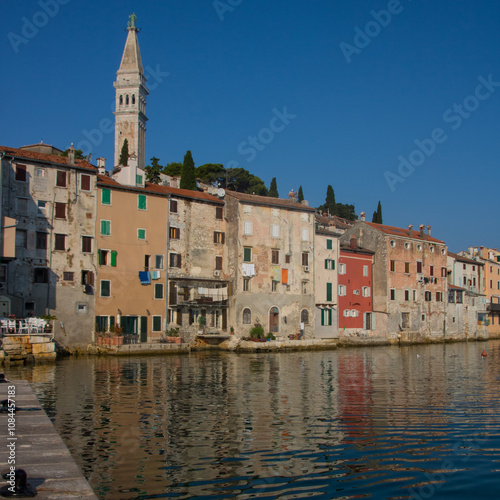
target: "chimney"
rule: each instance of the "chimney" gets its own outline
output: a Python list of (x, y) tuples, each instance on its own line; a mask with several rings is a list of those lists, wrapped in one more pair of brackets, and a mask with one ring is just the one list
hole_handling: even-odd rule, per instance
[(429, 225), (427, 225), (427, 233), (430, 237), (431, 235), (431, 226)]
[(289, 201), (296, 202), (297, 200), (296, 194), (292, 188), (288, 195)]
[(75, 151), (73, 144), (72, 142), (71, 145), (69, 149), (68, 150), (68, 163), (72, 165), (74, 165)]
[(413, 227), (411, 224), (408, 226), (409, 232), (409, 237), (412, 238), (413, 238)]
[(350, 239), (350, 247), (354, 249), (358, 248), (357, 247), (357, 240), (356, 236), (352, 235)]
[(105, 170), (106, 163), (106, 159), (102, 157), (98, 157), (97, 160), (98, 173), (102, 175), (105, 175), (106, 173), (106, 168)]
[(365, 214), (366, 216), (365, 212), (361, 212), (360, 216), (360, 220), (363, 221), (365, 221)]
[(422, 223), (419, 227), (420, 231), (420, 235), (423, 239), (424, 235), (424, 231), (425, 227)]
[(307, 200), (303, 200), (302, 199), (301, 204), (305, 206), (309, 206), (309, 204)]

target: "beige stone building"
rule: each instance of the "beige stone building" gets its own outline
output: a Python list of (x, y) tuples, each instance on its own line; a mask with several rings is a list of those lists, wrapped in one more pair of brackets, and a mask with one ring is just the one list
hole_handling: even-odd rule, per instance
[(227, 191), (225, 196), (228, 239), (228, 273), (231, 278), (231, 291), (229, 297), (229, 325), (234, 327), (237, 337), (248, 336), (251, 328), (257, 323), (262, 325), (266, 334), (270, 332), (279, 337), (298, 334), (303, 326), (304, 337), (313, 337), (315, 329), (314, 321), (315, 311), (314, 288), (314, 209), (294, 201)]
[(42, 143), (18, 149), (0, 146), (2, 187), (1, 198), (2, 216), (14, 220), (2, 228), (3, 241), (12, 244), (13, 226), (15, 226), (15, 255), (9, 255), (12, 259), (3, 258), (1, 269), (1, 285), (4, 301), (3, 313), (8, 311), (19, 317), (30, 315), (52, 315), (57, 317), (55, 324), (55, 338), (65, 346), (86, 346), (92, 341), (94, 299), (93, 280), (96, 269), (95, 247), (96, 193), (97, 168), (86, 161), (74, 159), (74, 151), (71, 147), (68, 157), (59, 156), (57, 149)]

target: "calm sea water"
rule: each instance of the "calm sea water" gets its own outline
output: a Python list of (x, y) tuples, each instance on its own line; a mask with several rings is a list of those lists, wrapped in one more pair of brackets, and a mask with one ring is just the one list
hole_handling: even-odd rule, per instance
[[(337, 351), (277, 354), (245, 354), (211, 353), (169, 357), (91, 358), (65, 359), (50, 367), (6, 369), (7, 376), (30, 379), (39, 398), (97, 495), (103, 499), (162, 498), (186, 499), (260, 498), (375, 499), (452, 499), (500, 498), (500, 341), (407, 347), (342, 349)], [(484, 348), (489, 356), (480, 357)]]

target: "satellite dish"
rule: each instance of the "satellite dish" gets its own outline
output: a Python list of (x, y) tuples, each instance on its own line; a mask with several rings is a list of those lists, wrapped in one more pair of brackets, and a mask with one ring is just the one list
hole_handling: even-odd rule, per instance
[(217, 193), (218, 197), (223, 198), (225, 195), (225, 190), (223, 188), (219, 188), (217, 191)]

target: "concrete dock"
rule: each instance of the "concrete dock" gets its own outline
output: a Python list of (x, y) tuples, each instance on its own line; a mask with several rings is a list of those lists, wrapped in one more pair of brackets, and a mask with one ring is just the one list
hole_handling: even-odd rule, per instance
[[(13, 467), (26, 470), (29, 485), (37, 491), (36, 499), (69, 499), (74, 498), (97, 499), (89, 484), (76, 464), (67, 448), (39, 403), (28, 382), (19, 380), (8, 383), (0, 383), (0, 401), (9, 400), (9, 407), (15, 402), (16, 409), (15, 414), (12, 409), (0, 412), (0, 471), (2, 475), (8, 472)], [(0, 488), (4, 486), (10, 486), (8, 479), (0, 478)], [(30, 410), (35, 408), (39, 411)]]

